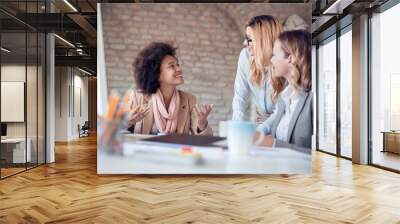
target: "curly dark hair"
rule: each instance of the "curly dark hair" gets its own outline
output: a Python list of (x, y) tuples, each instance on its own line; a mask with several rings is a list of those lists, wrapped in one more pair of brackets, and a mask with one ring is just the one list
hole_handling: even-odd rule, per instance
[(168, 55), (176, 57), (176, 48), (171, 45), (172, 44), (161, 42), (153, 42), (143, 49), (138, 55), (133, 65), (134, 69), (136, 85), (140, 92), (147, 94), (154, 94), (159, 89), (160, 85), (159, 81), (160, 73), (160, 69), (162, 62), (163, 58)]

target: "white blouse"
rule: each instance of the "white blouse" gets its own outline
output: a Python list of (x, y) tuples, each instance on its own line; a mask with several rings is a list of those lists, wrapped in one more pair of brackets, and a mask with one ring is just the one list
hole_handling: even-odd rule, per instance
[(291, 119), (294, 111), (299, 100), (299, 94), (294, 91), (291, 86), (287, 86), (282, 92), (280, 97), (281, 97), (285, 104), (285, 110), (283, 115), (277, 127), (276, 132), (276, 139), (284, 141), (287, 141), (288, 135), (287, 137), (290, 121)]

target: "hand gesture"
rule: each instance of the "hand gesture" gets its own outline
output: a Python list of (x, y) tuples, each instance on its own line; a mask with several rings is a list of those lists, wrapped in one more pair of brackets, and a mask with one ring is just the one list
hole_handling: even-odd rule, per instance
[(208, 124), (208, 122), (207, 118), (209, 114), (212, 110), (213, 106), (213, 104), (207, 104), (203, 105), (199, 104), (196, 104), (194, 109), (198, 117), (198, 127), (201, 131), (205, 130)]
[(136, 123), (144, 119), (146, 115), (147, 115), (149, 111), (149, 107), (145, 105), (139, 105), (134, 108), (134, 109), (129, 112), (128, 117), (127, 127), (130, 127)]

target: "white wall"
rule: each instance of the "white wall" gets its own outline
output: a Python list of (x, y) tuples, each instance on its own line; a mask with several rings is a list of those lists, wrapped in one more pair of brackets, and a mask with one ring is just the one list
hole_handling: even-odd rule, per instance
[[(29, 66), (14, 64), (10, 64), (8, 65), (1, 65), (1, 81), (11, 81), (26, 82), (25, 77), (27, 71), (29, 75), (32, 74), (36, 74), (36, 66)], [(36, 111), (37, 102), (36, 95), (36, 88), (27, 88), (27, 106), (31, 106), (31, 108), (27, 109), (27, 119), (29, 123), (28, 126), (28, 138), (29, 134), (33, 132), (29, 130), (37, 130), (36, 129), (36, 123), (37, 117), (36, 113), (33, 113), (33, 111)], [(25, 130), (26, 122), (7, 122), (7, 137), (25, 137)], [(36, 80), (27, 80), (30, 85), (36, 86)], [(6, 110), (9, 108), (1, 108), (1, 110)], [(35, 131), (35, 136), (37, 132)]]
[[(45, 132), (44, 128), (45, 124), (44, 105), (45, 95), (44, 84), (43, 80), (44, 76), (41, 66), (36, 67), (31, 65), (25, 66), (25, 64), (3, 64), (1, 67), (1, 82), (24, 82), (26, 85), (26, 101), (24, 100), (20, 113), (21, 111), (24, 115), (26, 111), (26, 120), (19, 122), (6, 122), (7, 126), (7, 137), (12, 138), (24, 138), (25, 134), (29, 140), (31, 150), (32, 160), (34, 163), (38, 157), (40, 163), (44, 163), (45, 156), (45, 142), (44, 138)], [(13, 108), (7, 107), (1, 107), (2, 112), (13, 113)], [(19, 92), (24, 95), (24, 89)], [(2, 94), (2, 98), (8, 96)]]
[[(83, 125), (88, 119), (88, 78), (81, 72), (75, 68), (67, 67), (56, 67), (55, 98), (55, 122), (56, 126), (55, 141), (68, 141), (79, 138), (78, 124)], [(79, 106), (81, 106), (82, 113), (80, 113)]]
[(69, 98), (68, 93), (69, 78), (68, 73), (68, 67), (56, 67), (55, 70), (55, 141), (68, 141), (68, 102)]
[[(19, 81), (23, 82), (27, 81), (25, 79), (26, 69), (25, 65), (19, 65), (15, 64), (13, 65), (2, 65), (1, 68), (1, 81)], [(7, 136), (10, 137), (25, 137), (25, 122), (11, 122), (7, 123)], [(28, 72), (33, 68), (28, 66)], [(1, 110), (7, 110), (7, 108), (1, 108)]]
[[(85, 121), (88, 121), (88, 77), (86, 76), (84, 77), (79, 75), (75, 75), (77, 70), (75, 70), (74, 81), (74, 93), (73, 91), (74, 97), (73, 95), (74, 103), (75, 105), (73, 109), (76, 113), (72, 113), (73, 119), (71, 120), (72, 122), (71, 126), (72, 128), (71, 132), (72, 138), (78, 138), (79, 133), (77, 128), (78, 124), (83, 125)], [(81, 114), (80, 112), (79, 108), (80, 109), (81, 109)], [(78, 73), (81, 74), (83, 73)], [(80, 94), (79, 92), (80, 89)]]

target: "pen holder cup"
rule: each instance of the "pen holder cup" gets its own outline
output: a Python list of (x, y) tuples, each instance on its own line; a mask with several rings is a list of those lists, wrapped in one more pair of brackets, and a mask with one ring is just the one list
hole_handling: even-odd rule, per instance
[(98, 118), (97, 126), (98, 128), (98, 135), (97, 142), (98, 150), (111, 154), (122, 154), (122, 138), (120, 134), (118, 134), (120, 131), (124, 129), (124, 119), (118, 120), (106, 120), (102, 118)]

